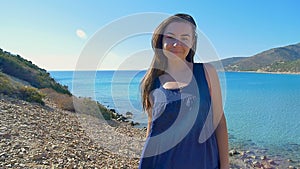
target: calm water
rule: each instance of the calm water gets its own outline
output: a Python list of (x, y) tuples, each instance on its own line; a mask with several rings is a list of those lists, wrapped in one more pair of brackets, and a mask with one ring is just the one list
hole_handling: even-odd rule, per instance
[[(223, 90), (226, 94), (224, 109), (227, 120), (231, 147), (232, 146), (243, 148), (254, 148), (265, 151), (274, 156), (282, 156), (299, 160), (300, 158), (300, 125), (299, 121), (300, 117), (300, 75), (245, 73), (229, 72), (225, 74), (226, 85)], [(95, 72), (83, 71), (79, 72), (67, 71), (51, 71), (51, 76), (60, 83), (68, 86), (73, 95), (90, 97), (110, 108), (114, 108), (120, 113), (125, 114), (128, 110), (134, 114), (134, 121), (140, 122), (142, 126), (146, 124), (147, 118), (145, 114), (141, 111), (139, 83), (145, 72), (127, 71), (101, 71)]]

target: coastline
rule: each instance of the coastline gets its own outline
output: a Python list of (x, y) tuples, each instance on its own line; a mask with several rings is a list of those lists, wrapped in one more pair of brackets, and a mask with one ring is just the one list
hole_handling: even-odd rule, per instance
[(238, 72), (244, 73), (242, 72), (247, 73), (256, 73), (271, 74), (283, 74), (296, 75), (300, 75), (300, 72), (273, 72), (261, 71), (257, 70), (259, 71), (222, 71), (226, 73), (227, 72), (235, 72), (240, 73)]
[[(104, 122), (94, 117), (70, 112), (59, 109), (56, 105), (49, 100), (45, 98), (46, 106), (34, 104), (0, 95), (0, 112), (1, 119), (0, 136), (1, 140), (0, 145), (1, 149), (0, 160), (0, 167), (27, 168), (34, 168), (38, 167), (49, 168), (88, 168), (93, 167), (102, 168), (106, 167), (117, 168), (137, 168), (142, 147), (145, 140), (145, 129), (132, 127), (128, 122), (122, 122), (114, 120)], [(292, 160), (277, 160), (255, 151), (238, 149), (233, 147), (229, 152), (231, 168), (300, 168), (300, 163)]]

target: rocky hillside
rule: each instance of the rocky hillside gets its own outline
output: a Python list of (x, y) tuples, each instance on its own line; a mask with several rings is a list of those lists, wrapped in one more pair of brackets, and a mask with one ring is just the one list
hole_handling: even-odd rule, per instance
[[(6, 96), (0, 95), (0, 168), (71, 168), (129, 168), (137, 168), (139, 160), (138, 158), (121, 154), (117, 151), (112, 151), (110, 147), (115, 147), (121, 149), (127, 150), (127, 144), (121, 145), (115, 140), (118, 138), (125, 143), (130, 141), (129, 138), (137, 137), (141, 139), (145, 137), (145, 130), (133, 128), (128, 124), (119, 124), (115, 127), (105, 124), (99, 125), (97, 119), (92, 116), (88, 116), (84, 114), (77, 114), (59, 109), (47, 99), (45, 101), (46, 106), (42, 106), (38, 104), (33, 104), (20, 100), (10, 98)], [(95, 137), (105, 139), (105, 141), (97, 141)], [(94, 137), (88, 132), (93, 131)], [(98, 136), (96, 132), (100, 132)]]
[(30, 61), (27, 60), (23, 58), (19, 55), (15, 55), (8, 52), (4, 51), (0, 47), (0, 71), (5, 74), (14, 78), (10, 78), (11, 80), (23, 83), (24, 84), (29, 85), (35, 88), (41, 89), (42, 88), (51, 88), (55, 90), (55, 91), (59, 93), (71, 95), (71, 94), (68, 89), (67, 86), (63, 86), (55, 81), (45, 69), (42, 69), (37, 66)]
[[(67, 87), (61, 85), (54, 80), (46, 70), (40, 68), (18, 55), (14, 55), (1, 49), (0, 52), (0, 168), (104, 168), (108, 167), (113, 168), (136, 168), (140, 159), (124, 154), (129, 152), (134, 153), (130, 148), (138, 144), (131, 139), (139, 137), (139, 140), (143, 140), (145, 136), (145, 130), (133, 128), (132, 123), (128, 122), (121, 123), (120, 121), (127, 121), (126, 117), (109, 110), (97, 102), (87, 98), (79, 98), (74, 96), (68, 91)], [(141, 142), (136, 150), (141, 151)], [(120, 142), (116, 142), (115, 138), (120, 138)], [(123, 142), (133, 144), (119, 144)], [(119, 151), (124, 151), (123, 155)]]
[(300, 43), (297, 44), (275, 48), (262, 52), (250, 57), (246, 57), (230, 58), (221, 60), (225, 69), (225, 71), (250, 71), (273, 72), (278, 72), (299, 73), (300, 71)]
[[(56, 82), (45, 69), (40, 68), (36, 65), (29, 61), (23, 58), (19, 55), (15, 55), (0, 49), (0, 95), (5, 95), (11, 98), (20, 99), (29, 102), (37, 103), (43, 105), (45, 105), (44, 99), (49, 99), (57, 105), (61, 109), (70, 111), (83, 113), (91, 115), (97, 118), (103, 118), (109, 120), (113, 118), (123, 120), (127, 119), (121, 115), (109, 110), (105, 107), (99, 103), (90, 99), (86, 98), (78, 98), (72, 95), (66, 86), (64, 86)], [(73, 104), (75, 100), (76, 104)]]

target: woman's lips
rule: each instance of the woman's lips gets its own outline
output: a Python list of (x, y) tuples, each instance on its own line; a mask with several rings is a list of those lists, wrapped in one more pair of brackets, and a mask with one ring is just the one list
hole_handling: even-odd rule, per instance
[(179, 50), (170, 50), (170, 52), (176, 54), (180, 54), (184, 52), (180, 50)]

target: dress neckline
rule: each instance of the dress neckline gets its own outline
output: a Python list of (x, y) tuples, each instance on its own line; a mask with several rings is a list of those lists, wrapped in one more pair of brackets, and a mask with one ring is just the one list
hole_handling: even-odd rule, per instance
[(195, 69), (195, 63), (192, 63), (192, 78), (188, 84), (184, 86), (177, 88), (164, 88), (163, 85), (160, 80), (159, 77), (157, 77), (158, 79), (159, 84), (162, 89), (168, 91), (181, 91), (189, 86), (190, 86), (191, 82), (192, 83), (194, 76), (195, 71), (194, 73)]

